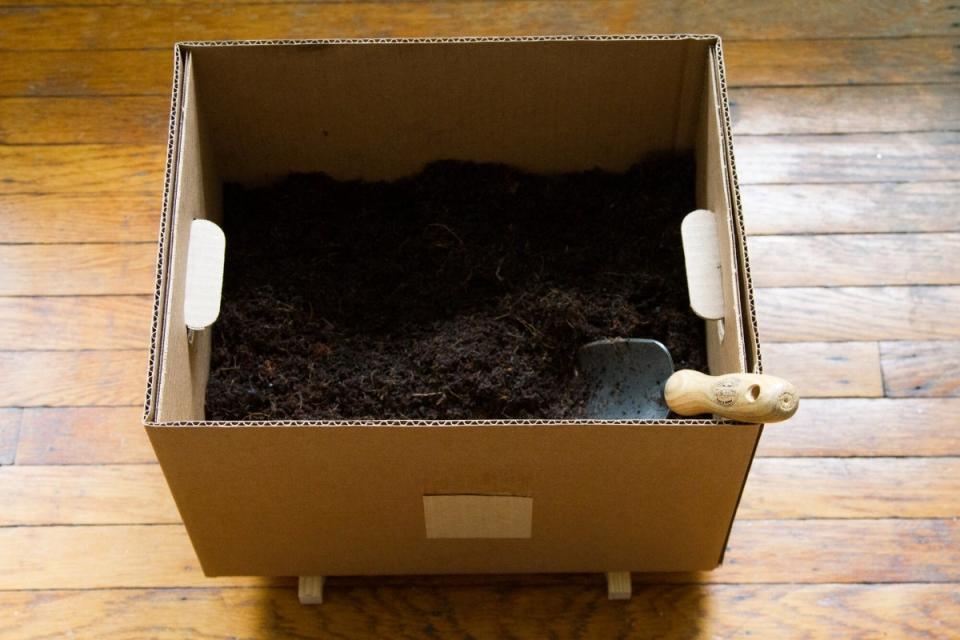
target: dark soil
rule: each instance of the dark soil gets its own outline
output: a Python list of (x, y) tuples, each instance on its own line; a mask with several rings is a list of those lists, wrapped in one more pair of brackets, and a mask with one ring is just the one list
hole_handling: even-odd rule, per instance
[(682, 217), (693, 208), (694, 170), (688, 157), (660, 157), (617, 174), (600, 171), (548, 176), (528, 174), (503, 165), (443, 161), (431, 164), (417, 175), (392, 182), (336, 181), (322, 174), (296, 175), (268, 188), (225, 187), (226, 268), (221, 316), (214, 326), (212, 363), (206, 405), (208, 420), (387, 418), (473, 419), (581, 417), (587, 389), (576, 369), (576, 349), (591, 340), (607, 337), (650, 337), (667, 345), (677, 366), (705, 370), (704, 323), (689, 310), (679, 229)]

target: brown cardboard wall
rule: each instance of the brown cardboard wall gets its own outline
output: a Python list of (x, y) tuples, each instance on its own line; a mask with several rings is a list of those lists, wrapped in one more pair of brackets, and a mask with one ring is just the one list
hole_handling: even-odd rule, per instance
[[(758, 426), (675, 425), (547, 426), (387, 427), (157, 427), (149, 432), (205, 571), (211, 575), (322, 575), (630, 570), (641, 571), (701, 570), (717, 565), (757, 435)], [(532, 497), (532, 536), (528, 539), (427, 539), (422, 496), (440, 494), (496, 494)]]
[(706, 52), (711, 40), (657, 40), (404, 43), (377, 44), (190, 48), (220, 169), (225, 179), (254, 182), (294, 172), (324, 171), (338, 178), (390, 179), (413, 173), (429, 161), (447, 158), (508, 163), (531, 171), (556, 172), (600, 168), (622, 171), (649, 152), (692, 148)]
[(179, 150), (173, 201), (174, 215), (168, 240), (171, 244), (165, 303), (157, 419), (163, 421), (201, 419), (209, 369), (211, 332), (207, 330), (191, 334), (187, 331), (184, 315), (184, 299), (190, 224), (195, 217), (219, 221), (221, 212), (221, 189), (218, 173), (204, 136), (191, 58), (188, 54), (185, 59), (182, 85), (183, 93), (180, 122)]
[(698, 135), (696, 141), (697, 175), (697, 206), (712, 211), (716, 216), (720, 246), (721, 274), (724, 302), (724, 319), (706, 321), (707, 349), (710, 373), (714, 375), (746, 371), (743, 335), (740, 330), (742, 319), (738, 273), (737, 249), (733, 230), (735, 225), (734, 214), (730, 198), (724, 141), (722, 137), (722, 113), (718, 97), (716, 56), (710, 51), (706, 53), (708, 60), (702, 80), (703, 88), (700, 104)]

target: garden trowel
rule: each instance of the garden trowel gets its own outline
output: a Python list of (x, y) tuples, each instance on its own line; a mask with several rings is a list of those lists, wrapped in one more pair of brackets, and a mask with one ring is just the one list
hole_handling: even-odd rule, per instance
[(742, 373), (711, 376), (692, 370), (673, 371), (672, 357), (666, 347), (657, 340), (617, 338), (595, 341), (581, 347), (578, 352), (579, 367), (591, 388), (586, 407), (586, 417), (607, 420), (654, 420), (666, 418), (670, 410), (682, 416), (689, 416), (711, 413), (727, 419), (753, 423), (765, 423), (786, 420), (795, 413), (799, 402), (797, 391), (791, 383), (770, 375)]

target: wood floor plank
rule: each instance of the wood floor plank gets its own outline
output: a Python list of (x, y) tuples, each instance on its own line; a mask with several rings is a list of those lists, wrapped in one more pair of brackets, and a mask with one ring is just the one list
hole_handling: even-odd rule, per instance
[(60, 466), (18, 465), (0, 467), (0, 491), (4, 497), (4, 507), (0, 512), (0, 526), (67, 524), (140, 524), (179, 523), (181, 520), (159, 465), (147, 464)]
[(127, 407), (96, 407), (28, 408), (21, 410), (19, 442), (17, 449), (17, 465), (54, 465), (154, 463), (156, 458), (141, 422), (143, 409), (138, 405)]
[(5, 70), (0, 76), (0, 96), (11, 97), (46, 96), (156, 96), (169, 98), (172, 84), (173, 58), (173, 46), (171, 41), (161, 49), (149, 50), (110, 50), (40, 51), (6, 50), (0, 51), (0, 67)]
[(935, 397), (960, 396), (960, 341), (931, 341), (927, 342), (881, 342), (880, 351), (885, 391), (885, 395), (892, 397)]
[(785, 378), (796, 385), (802, 398), (829, 397), (879, 397), (883, 395), (883, 382), (881, 376), (879, 347), (875, 342), (834, 342), (830, 343), (764, 343), (761, 348), (765, 372)]
[(722, 33), (730, 39), (954, 35), (957, 11), (949, 7), (930, 8), (926, 3), (882, 1), (850, 11), (846, 6), (821, 0), (806, 4), (772, 3), (748, 7), (735, 2), (683, 3), (666, 12), (653, 5), (632, 3), (628, 0), (571, 0), (560, 13), (549, 0), (497, 2), (463, 0), (451, 2), (331, 3), (284, 5), (190, 5), (114, 6), (4, 8), (0, 15), (9, 32), (18, 34), (22, 47), (37, 49), (85, 49), (109, 32), (111, 48), (138, 48), (165, 47), (176, 40), (255, 39), (268, 32), (290, 38), (316, 37), (318, 24), (322, 24), (324, 37), (355, 37), (369, 34), (414, 36), (535, 34), (540, 33)]
[(384, 587), (371, 578), (354, 587), (332, 578), (322, 607), (302, 607), (293, 588), (239, 588), (10, 592), (0, 592), (0, 608), (10, 613), (0, 624), (0, 633), (31, 640), (61, 635), (67, 627), (73, 636), (117, 640), (153, 638), (302, 638), (323, 637), (360, 638), (500, 637), (605, 638), (653, 637), (662, 638), (868, 638), (880, 634), (904, 639), (960, 636), (960, 611), (957, 584), (853, 585), (637, 585), (629, 602), (609, 601), (598, 577), (592, 582), (530, 586), (504, 597), (503, 589), (492, 584), (439, 588), (397, 585)]
[(4, 227), (0, 243), (81, 243), (152, 242), (157, 240), (161, 206), (161, 192), (147, 194), (46, 194), (42, 195), (28, 194), (0, 195), (0, 224)]
[[(836, 84), (947, 83), (956, 82), (956, 70), (960, 62), (957, 38), (925, 38), (764, 41), (725, 41), (724, 46), (729, 86), (792, 86)], [(0, 75), (0, 96), (13, 97), (40, 96), (156, 96), (169, 97), (172, 77), (172, 45), (166, 41), (162, 49), (148, 50), (0, 51), (0, 67), (6, 71)]]
[(954, 519), (940, 520), (800, 520), (736, 521), (732, 529), (724, 565), (702, 577), (704, 581), (730, 583), (773, 582), (821, 583), (902, 582), (932, 582), (951, 581), (960, 568), (960, 522)]
[[(917, 0), (903, 1), (883, 0), (860, 6), (853, 10), (845, 5), (818, 0), (799, 5), (789, 2), (770, 2), (748, 7), (732, 0), (723, 0), (706, 5), (690, 1), (673, 3), (669, 12), (626, 0), (593, 0), (607, 15), (589, 12), (591, 2), (575, 1), (567, 9), (577, 21), (592, 20), (590, 34), (599, 28), (616, 33), (644, 32), (648, 33), (693, 32), (723, 33), (732, 38), (777, 39), (802, 37), (873, 36), (914, 36), (956, 33), (955, 23), (960, 17), (955, 5), (932, 5)], [(372, 30), (378, 33), (396, 23), (402, 25), (434, 24), (441, 30), (448, 24), (440, 19), (447, 15), (451, 20), (487, 17), (513, 26), (529, 28), (556, 22), (568, 28), (571, 19), (550, 10), (551, 4), (545, 1), (527, 2), (520, 0), (441, 2), (436, 0), (395, 3), (389, 0), (356, 2), (349, 0), (320, 0), (324, 10), (300, 11), (288, 0), (242, 0), (231, 5), (272, 4), (269, 10), (254, 14), (275, 32), (287, 33), (299, 27), (294, 18), (334, 20), (345, 12), (343, 5), (361, 5), (356, 11), (356, 32), (365, 33)], [(205, 22), (192, 27), (209, 29), (218, 23), (207, 12), (183, 5), (210, 4), (186, 0), (174, 0), (169, 4), (178, 5), (188, 16)], [(58, 0), (47, 4), (57, 7), (108, 5), (105, 1), (91, 3), (87, 0)], [(231, 28), (246, 12), (237, 10), (221, 16), (222, 28)], [(7, 0), (6, 5), (34, 5), (36, 0)], [(156, 19), (177, 19), (178, 13), (163, 12)], [(149, 5), (148, 0), (134, 0), (125, 4)], [(102, 20), (109, 19), (107, 15), (96, 14)], [(437, 7), (423, 7), (431, 2)]]
[(77, 297), (58, 297), (0, 298), (0, 350), (73, 350), (96, 349), (144, 349), (148, 347), (152, 313), (153, 298), (149, 296), (109, 296)]
[[(960, 398), (842, 399), (825, 399), (807, 398), (802, 400), (801, 409), (786, 423), (766, 425), (757, 450), (757, 456), (960, 456), (960, 430), (955, 428), (960, 410)], [(27, 431), (23, 428), (21, 443)]]
[(909, 232), (955, 232), (960, 230), (960, 182), (920, 182), (905, 183), (744, 185), (741, 190), (747, 233), (753, 235)]
[(927, 518), (952, 517), (960, 515), (960, 458), (759, 458), (752, 466), (737, 515), (742, 520), (784, 518)]
[(30, 193), (142, 193), (149, 192), (158, 194), (162, 192), (166, 150), (165, 143), (150, 145), (80, 145), (0, 146), (0, 195)]
[(272, 583), (269, 579), (243, 577), (221, 578), (204, 577), (182, 524), (151, 526), (72, 526), (0, 528), (0, 590), (43, 588), (80, 589), (122, 587), (223, 586), (232, 585), (261, 586)]
[[(808, 134), (870, 132), (905, 132), (923, 130), (960, 130), (960, 111), (952, 106), (960, 101), (960, 85), (926, 85), (797, 87), (781, 88), (736, 88), (730, 93), (734, 134)], [(167, 139), (169, 100), (165, 95), (141, 96), (0, 98), (0, 144), (161, 144)]]
[[(952, 519), (738, 520), (734, 524), (724, 565), (713, 572), (694, 574), (639, 574), (634, 577), (639, 583), (692, 582), (735, 584), (783, 583), (812, 584), (839, 583), (960, 582), (960, 521)], [(131, 587), (169, 587), (286, 584), (290, 581), (252, 578), (204, 578), (182, 525), (120, 526), (64, 526), (0, 528), (0, 590), (37, 589), (79, 589)], [(479, 578), (517, 585), (543, 581), (567, 583), (565, 576), (504, 576)], [(476, 578), (428, 577), (394, 579), (405, 585), (456, 584)]]
[(0, 407), (61, 406), (109, 406), (134, 405), (143, 401), (147, 356), (144, 350), (119, 351), (60, 351), (0, 352), (0, 371), (4, 371), (4, 384), (0, 385)]
[(123, 96), (125, 97), (0, 98), (0, 144), (162, 144), (167, 142), (170, 100), (164, 96)]
[(9, 408), (5, 409), (0, 409), (0, 465), (9, 465), (14, 463), (18, 446), (19, 436), (21, 429), (22, 410), (18, 409)]
[(960, 103), (960, 84), (940, 85), (792, 87), (788, 88), (743, 88), (732, 90), (730, 96), (734, 134), (829, 134), (863, 132), (904, 132), (926, 130), (960, 130), (960, 111), (955, 105)]
[[(814, 518), (950, 518), (960, 515), (960, 458), (763, 458), (755, 461), (738, 512), (739, 520)], [(160, 468), (157, 464), (91, 465), (18, 465), (0, 467), (0, 492), (4, 497), (4, 509), (0, 511), (0, 526), (161, 524), (180, 523), (180, 518)]]
[(781, 136), (740, 136), (735, 140), (736, 158), (741, 184), (934, 181), (960, 180), (960, 132), (925, 132), (921, 133), (899, 133)]
[(955, 38), (904, 38), (888, 39), (802, 40), (786, 42), (752, 41), (726, 41), (724, 47), (729, 86), (781, 86), (922, 83), (947, 83), (956, 81), (956, 71), (960, 57)]
[(852, 234), (796, 236), (759, 236), (750, 238), (748, 242), (754, 283), (759, 287), (890, 285), (948, 285), (960, 283), (960, 233), (932, 233), (928, 234)]
[(156, 251), (154, 243), (120, 244), (90, 244), (68, 245), (0, 245), (0, 296), (110, 295), (153, 294), (156, 263)]
[(764, 340), (790, 342), (796, 341), (917, 340), (960, 339), (960, 324), (956, 320), (960, 315), (960, 286), (932, 286), (928, 287), (912, 287), (760, 288), (755, 290), (758, 320)]

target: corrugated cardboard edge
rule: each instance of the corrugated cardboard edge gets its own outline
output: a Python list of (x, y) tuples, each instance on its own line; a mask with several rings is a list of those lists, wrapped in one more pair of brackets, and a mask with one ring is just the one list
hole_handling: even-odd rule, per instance
[[(169, 227), (173, 213), (172, 195), (175, 191), (175, 169), (179, 150), (177, 136), (182, 95), (183, 56), (187, 48), (195, 47), (383, 44), (540, 42), (561, 41), (669, 41), (694, 40), (713, 41), (717, 54), (719, 93), (723, 119), (722, 131), (727, 154), (735, 206), (737, 240), (741, 255), (745, 256), (743, 217), (740, 210), (740, 198), (730, 141), (731, 126), (722, 55), (719, 36), (710, 34), (627, 34), (623, 35), (580, 35), (388, 38), (192, 41), (178, 42), (174, 48), (174, 74), (171, 101), (171, 111), (158, 248), (157, 270), (143, 422), (146, 427), (266, 427), (270, 426), (337, 427), (379, 426), (436, 427), (519, 425), (583, 426), (588, 425), (707, 425), (736, 424), (725, 420), (613, 420), (609, 421), (576, 419), (572, 420), (541, 419), (529, 420), (343, 420), (335, 421), (297, 420), (251, 421), (187, 421), (159, 422), (155, 421), (162, 335), (161, 327), (166, 291), (167, 254), (169, 250)], [(756, 336), (756, 320), (753, 308), (753, 291), (746, 260), (744, 266), (750, 322)], [(759, 373), (759, 354), (754, 368)]]
[(722, 132), (726, 151), (734, 217), (736, 223), (736, 229), (739, 257), (744, 262), (741, 271), (741, 303), (744, 317), (749, 319), (752, 334), (745, 335), (748, 347), (747, 358), (752, 358), (753, 362), (748, 362), (748, 370), (752, 366), (752, 373), (762, 373), (762, 359), (760, 349), (759, 332), (755, 309), (755, 299), (746, 240), (746, 232), (742, 210), (742, 202), (738, 176), (734, 158), (732, 127), (725, 71), (725, 66), (721, 40), (718, 36), (715, 46), (717, 62), (719, 101), (721, 105), (723, 120)]
[(179, 44), (174, 47), (173, 75), (171, 95), (171, 104), (168, 129), (168, 139), (160, 219), (155, 282), (155, 287), (150, 344), (148, 356), (143, 423), (150, 426), (154, 418), (159, 383), (159, 361), (162, 317), (165, 300), (165, 279), (168, 228), (172, 214), (176, 159), (178, 152), (178, 140), (183, 60), (182, 50)]

